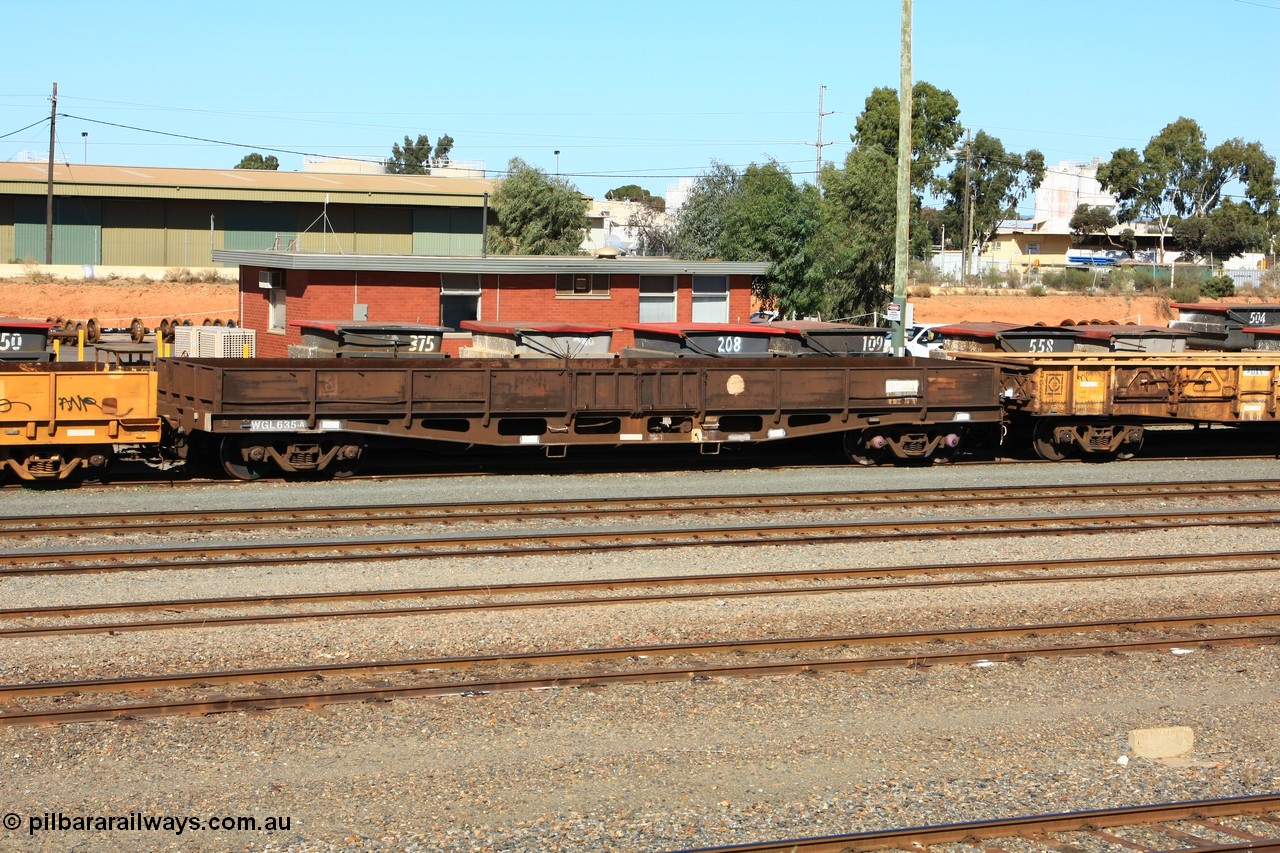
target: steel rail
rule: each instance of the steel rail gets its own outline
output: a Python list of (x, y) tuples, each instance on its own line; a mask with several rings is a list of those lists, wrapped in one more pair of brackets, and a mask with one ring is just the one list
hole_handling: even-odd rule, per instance
[[(1257, 634), (1189, 637), (959, 652), (916, 653), (892, 656), (733, 664), (466, 681), (438, 682), (399, 687), (368, 687), (170, 701), (157, 700), (131, 704), (38, 710), (6, 710), (0, 713), (0, 725), (30, 725), (281, 708), (316, 707), (332, 704), (457, 695), (473, 696), (497, 692), (688, 680), (698, 683), (721, 677), (757, 677), (805, 672), (861, 672), (906, 666), (923, 667), (1023, 660), (1032, 657), (1057, 657), (1165, 650), (1186, 646), (1209, 648), (1280, 643), (1280, 631)], [(0, 696), (14, 698), (65, 692), (93, 692), (202, 686), (237, 681), (257, 681), (273, 670), (243, 670), (224, 673), (204, 673), (0, 686)], [(281, 668), (276, 678), (399, 672), (439, 668), (453, 660), (470, 667), (470, 661), (495, 659), (504, 664), (545, 663), (553, 653), (534, 652), (526, 654), (384, 662), (372, 665), (342, 664)], [(636, 657), (645, 649), (677, 648), (672, 654), (690, 653), (692, 648), (675, 645), (624, 649), (573, 650), (565, 653), (569, 658), (598, 660), (607, 653), (615, 657)], [(749, 642), (771, 648), (797, 647), (807, 640), (766, 640)], [(808, 638), (815, 645), (837, 645), (837, 638)], [(733, 651), (732, 642), (708, 644), (714, 651)], [(1008, 634), (1016, 628), (981, 629)], [(1079, 624), (1062, 630), (1079, 630)], [(1279, 612), (1265, 618), (1280, 618)]]
[[(237, 597), (0, 609), (0, 620), (43, 618), (64, 620), (58, 624), (0, 628), (0, 639), (178, 629), (198, 629), (346, 619), (441, 615), (451, 613), (693, 601), (717, 598), (736, 598), (893, 591), (1012, 584), (1138, 580), (1280, 571), (1280, 565), (1225, 566), (1151, 571), (1055, 574), (883, 583), (833, 584), (766, 589), (718, 588), (696, 592), (493, 601), (387, 608), (363, 608), (334, 611), (294, 611), (286, 613), (117, 622), (66, 624), (65, 620), (82, 614), (298, 605), (308, 603), (413, 597), (431, 598), (541, 591), (546, 589), (613, 588), (684, 585), (732, 581), (739, 583), (781, 582), (798, 578), (901, 575), (907, 573), (1024, 571), (1027, 562), (900, 567), (888, 571), (880, 569), (843, 569), (694, 576), (606, 581), (511, 584), (502, 588), (477, 586)], [(1087, 560), (1047, 561), (1037, 567), (1052, 568), (1051, 562), (1084, 565), (1196, 563), (1236, 559), (1280, 559), (1280, 552), (1239, 552), (1232, 554), (1187, 555)]]
[[(749, 843), (686, 850), (679, 853), (857, 853), (882, 850), (922, 850), (933, 844), (986, 842), (1006, 838), (1029, 841), (1047, 850), (1080, 851), (1068, 844), (1048, 837), (1048, 833), (1086, 833), (1101, 837), (1099, 830), (1141, 825), (1169, 835), (1172, 842), (1186, 842), (1185, 848), (1164, 848), (1202, 852), (1239, 850), (1280, 851), (1280, 834), (1261, 836), (1221, 824), (1212, 818), (1270, 816), (1280, 811), (1280, 794), (1264, 795), (1027, 816), (973, 822), (861, 832), (841, 835)], [(1212, 833), (1243, 839), (1237, 842), (1221, 844), (1157, 825), (1175, 822), (1199, 823)], [(1135, 847), (1130, 848), (1154, 851), (1159, 848)]]
[(1001, 488), (950, 488), (923, 495), (896, 490), (869, 492), (827, 492), (732, 495), (701, 495), (623, 499), (542, 500), (515, 502), (477, 502), (442, 504), (382, 504), (358, 507), (326, 506), (243, 510), (205, 510), (17, 516), (0, 520), (0, 537), (17, 538), (53, 534), (89, 535), (94, 533), (155, 532), (307, 526), (324, 524), (365, 525), (417, 522), (525, 520), (531, 518), (561, 518), (684, 513), (704, 514), (753, 510), (798, 511), (853, 507), (861, 509), (1017, 503), (1033, 500), (1078, 501), (1160, 498), (1196, 499), (1226, 497), (1273, 496), (1280, 494), (1280, 480), (1132, 483), (1049, 485)]
[(918, 519), (741, 525), (695, 528), (635, 528), (594, 531), (530, 531), (502, 534), (445, 534), (433, 537), (411, 536), (268, 543), (195, 543), (149, 547), (127, 546), (110, 549), (12, 551), (5, 555), (0, 576), (15, 575), (288, 564), (297, 562), (324, 563), (375, 560), (431, 559), (445, 557), (510, 556), (689, 547), (804, 544), (830, 544), (944, 537), (969, 538), (1018, 535), (1052, 535), (1221, 526), (1263, 526), (1280, 521), (1280, 507), (1260, 509), (1201, 510), (1006, 517), (971, 519)]
[[(365, 661), (124, 677), (53, 682), (0, 683), (0, 699), (87, 692), (188, 687), (192, 685), (310, 677), (380, 673), (413, 670), (468, 669), (483, 666), (524, 666), (683, 655), (703, 655), (804, 649), (837, 646), (869, 646), (913, 643), (956, 642), (1060, 633), (1153, 630), (1280, 621), (1280, 610), (1243, 613), (1124, 618), (1107, 620), (878, 633), (785, 637), (518, 652), (381, 661)], [(1256, 640), (1273, 640), (1280, 637), (1280, 631), (1246, 636)], [(1197, 643), (1197, 638), (1183, 638), (1180, 642)]]

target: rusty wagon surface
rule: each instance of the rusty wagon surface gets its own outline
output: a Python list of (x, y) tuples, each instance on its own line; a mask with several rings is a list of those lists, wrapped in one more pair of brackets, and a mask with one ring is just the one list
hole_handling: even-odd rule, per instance
[(1002, 416), (994, 366), (921, 359), (685, 359), (462, 360), (421, 363), (387, 360), (166, 360), (159, 365), (159, 411), (177, 429), (217, 440), (223, 465), (234, 476), (251, 475), (260, 463), (288, 471), (321, 470), (364, 455), (362, 436), (427, 439), (493, 446), (536, 446), (555, 456), (574, 445), (618, 445), (668, 442), (700, 445), (712, 450), (725, 443), (764, 441), (841, 432), (857, 461), (875, 461), (875, 456), (924, 457), (951, 451), (977, 431), (998, 429)]
[(1043, 457), (1057, 459), (1069, 451), (1127, 457), (1140, 448), (1144, 425), (1163, 423), (1196, 423), (1270, 427), (1280, 423), (1280, 352), (1189, 352), (1169, 353), (953, 354), (967, 363), (999, 364), (1001, 393), (1012, 420), (1033, 421), (1035, 450)]

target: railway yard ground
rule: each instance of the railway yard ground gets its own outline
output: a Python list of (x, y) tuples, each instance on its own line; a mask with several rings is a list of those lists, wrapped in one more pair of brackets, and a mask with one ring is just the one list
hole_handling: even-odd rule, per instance
[[(1280, 513), (1280, 460), (1260, 458), (1041, 464), (1018, 462), (870, 469), (836, 465), (559, 474), (509, 473), (305, 483), (152, 484), (0, 491), (5, 517), (81, 515), (84, 531), (1, 533), (10, 557), (0, 563), (0, 698), (1, 812), (19, 817), (18, 830), (0, 829), (3, 850), (522, 851), (661, 851), (1027, 815), (1270, 793), (1280, 790), (1280, 558), (1274, 533)], [(804, 506), (690, 508), (651, 513), (534, 512), (350, 525), (323, 519), (272, 527), (88, 530), (87, 514), (214, 513), (268, 508), (573, 501), (585, 506), (660, 497), (892, 492), (896, 502), (813, 500)], [(290, 827), (273, 831), (29, 831), (30, 817), (131, 815), (288, 817)], [(1144, 758), (1130, 744), (1131, 731), (1176, 727), (1194, 738), (1189, 751)], [(1105, 485), (1270, 481), (1193, 495), (1171, 486), (1147, 494), (1107, 495)], [(109, 709), (91, 720), (26, 726), (4, 716), (74, 707)], [(133, 553), (170, 547), (184, 558), (129, 568), (101, 551)], [(108, 678), (196, 674), (144, 688), (101, 683)], [(203, 714), (222, 697), (250, 698), (249, 709)], [(293, 544), (329, 547), (295, 556), (248, 549)], [(69, 681), (78, 685), (29, 696), (11, 686)], [(1071, 842), (1077, 850), (1121, 850), (1094, 836)], [(359, 602), (306, 595), (381, 590)], [(343, 540), (376, 543), (377, 551), (340, 553)], [(206, 703), (180, 715), (158, 707), (168, 701)], [(160, 609), (106, 607), (119, 602), (166, 602)], [(1152, 565), (1122, 565), (1121, 558), (1163, 556)], [(1000, 502), (982, 497), (988, 489), (1016, 490)], [(101, 605), (81, 613), (52, 612), (63, 605)], [(1073, 485), (1104, 493), (1064, 498)], [(988, 634), (966, 638), (947, 631), (979, 628)], [(982, 850), (959, 842), (933, 851)]]

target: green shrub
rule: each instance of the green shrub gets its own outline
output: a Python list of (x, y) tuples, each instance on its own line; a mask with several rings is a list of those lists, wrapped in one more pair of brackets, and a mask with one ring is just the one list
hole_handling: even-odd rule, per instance
[(1220, 298), (1233, 296), (1235, 292), (1234, 280), (1228, 275), (1220, 275), (1205, 279), (1200, 285), (1200, 294), (1209, 298)]
[(1175, 302), (1184, 303), (1194, 303), (1198, 302), (1201, 295), (1200, 288), (1200, 283), (1197, 281), (1183, 281), (1176, 282), (1172, 290), (1171, 297)]
[(1047, 290), (1042, 284), (1034, 284), (1027, 287), (1026, 290), (1027, 295), (1031, 297), (1042, 297), (1047, 294)]
[(1161, 292), (1168, 289), (1168, 277), (1161, 278), (1154, 274), (1150, 268), (1135, 267), (1131, 270), (1134, 289), (1140, 292)]
[(1049, 289), (1074, 292), (1085, 292), (1094, 287), (1094, 276), (1092, 272), (1084, 270), (1068, 268), (1044, 273), (1043, 282)]

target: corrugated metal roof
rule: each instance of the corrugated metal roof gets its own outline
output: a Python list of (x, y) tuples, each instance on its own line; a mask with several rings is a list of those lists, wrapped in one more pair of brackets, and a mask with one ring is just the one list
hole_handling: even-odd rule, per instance
[(520, 256), (456, 257), (412, 255), (332, 254), (259, 251), (213, 250), (213, 261), (226, 264), (284, 269), (470, 273), (529, 274), (581, 271), (593, 273), (735, 275), (766, 275), (771, 266), (769, 262), (732, 262), (713, 260), (684, 260), (655, 257), (603, 259), (587, 256)]
[[(460, 206), (482, 206), (484, 193), (492, 193), (493, 181), (416, 175), (346, 174), (236, 169), (217, 170), (59, 164), (54, 165), (55, 195), (164, 198), (210, 198), (243, 200), (322, 201), (327, 194), (334, 203), (365, 204), (430, 204)], [(48, 167), (46, 163), (0, 163), (0, 194), (44, 195), (47, 190)]]

